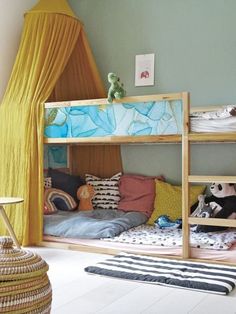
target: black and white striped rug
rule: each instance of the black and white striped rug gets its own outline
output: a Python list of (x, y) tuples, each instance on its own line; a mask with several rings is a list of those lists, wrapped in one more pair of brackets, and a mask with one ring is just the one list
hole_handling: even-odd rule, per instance
[(117, 255), (93, 266), (89, 266), (85, 268), (85, 272), (108, 276), (125, 279), (134, 280), (151, 283), (200, 291), (225, 295), (231, 292), (234, 288), (236, 284), (236, 267), (217, 264), (211, 264), (188, 261), (176, 260), (124, 253), (121, 253)]

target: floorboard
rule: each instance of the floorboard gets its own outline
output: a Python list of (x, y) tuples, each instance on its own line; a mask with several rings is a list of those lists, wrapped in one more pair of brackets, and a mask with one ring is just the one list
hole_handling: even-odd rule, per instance
[(67, 313), (74, 314), (151, 314), (222, 314), (236, 314), (236, 289), (228, 296), (219, 296), (205, 293), (150, 284), (110, 278), (102, 276), (92, 275), (84, 272), (84, 267), (88, 266), (103, 260), (107, 259), (108, 255), (49, 248), (30, 247), (25, 249), (33, 250), (44, 258), (49, 265), (49, 270), (48, 274), (52, 285), (53, 293), (52, 314), (63, 314)]

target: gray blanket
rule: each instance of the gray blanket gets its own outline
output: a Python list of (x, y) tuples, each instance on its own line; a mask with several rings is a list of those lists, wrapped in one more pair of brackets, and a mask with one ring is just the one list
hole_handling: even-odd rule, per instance
[(44, 234), (49, 235), (72, 238), (86, 238), (90, 239), (103, 238), (108, 238), (113, 237), (118, 235), (122, 232), (127, 230), (131, 228), (142, 224), (146, 222), (148, 218), (143, 213), (137, 212), (125, 212), (118, 210), (114, 210), (110, 209), (106, 210), (100, 209), (101, 210), (96, 210), (80, 212), (77, 211), (71, 212), (58, 211), (57, 213), (50, 215), (44, 215)]

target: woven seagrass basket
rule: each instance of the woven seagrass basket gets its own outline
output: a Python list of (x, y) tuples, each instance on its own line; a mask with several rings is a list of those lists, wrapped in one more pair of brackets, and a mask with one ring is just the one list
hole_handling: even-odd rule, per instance
[(11, 314), (15, 313), (19, 314), (24, 313), (35, 313), (46, 314), (50, 313), (52, 297), (52, 292), (50, 282), (47, 275), (48, 265), (41, 257), (34, 253), (26, 250), (13, 248), (13, 240), (9, 237), (0, 237), (0, 313)]

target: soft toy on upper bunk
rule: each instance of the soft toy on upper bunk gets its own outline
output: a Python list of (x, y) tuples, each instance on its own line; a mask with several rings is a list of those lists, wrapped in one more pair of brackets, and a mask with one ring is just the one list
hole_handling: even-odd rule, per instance
[(120, 78), (114, 73), (109, 73), (108, 76), (108, 80), (111, 85), (109, 88), (108, 93), (108, 102), (111, 103), (115, 99), (120, 99), (125, 96), (126, 92), (123, 87), (123, 85), (120, 81)]
[[(208, 196), (203, 195), (199, 195), (198, 202), (191, 207), (191, 216), (195, 217), (208, 218), (210, 217), (226, 219), (226, 218), (231, 219), (236, 219), (236, 193), (235, 188), (233, 183), (212, 183), (210, 187), (210, 192), (211, 190), (212, 195)], [(192, 230), (196, 232), (212, 232), (227, 229), (227, 227), (217, 226), (197, 225), (192, 227)]]

